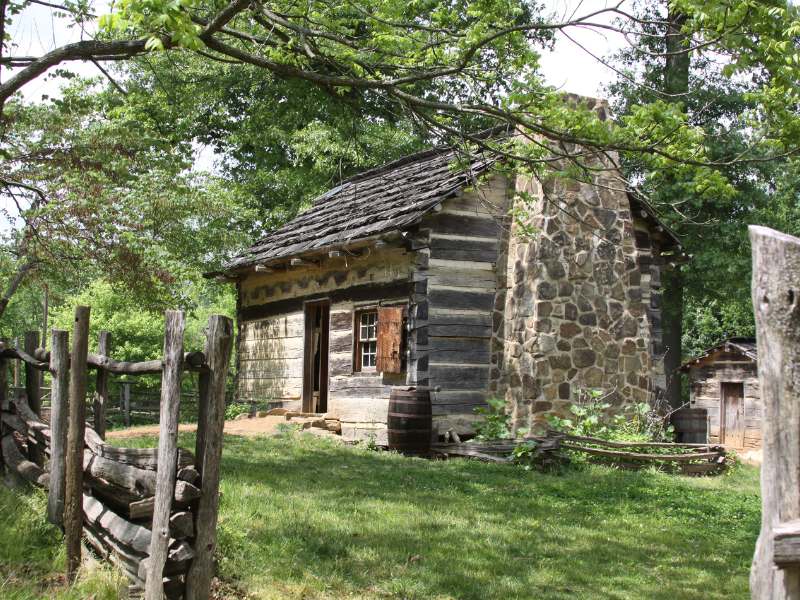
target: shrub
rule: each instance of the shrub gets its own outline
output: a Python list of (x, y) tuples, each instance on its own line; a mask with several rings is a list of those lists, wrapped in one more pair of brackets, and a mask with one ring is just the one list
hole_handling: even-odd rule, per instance
[(621, 412), (612, 415), (608, 412), (612, 405), (606, 401), (602, 389), (581, 390), (578, 401), (569, 408), (573, 418), (564, 418), (554, 415), (547, 416), (548, 425), (555, 430), (574, 435), (624, 441), (672, 441), (674, 431), (672, 426), (666, 424), (666, 419), (657, 408), (645, 402), (624, 407)]
[(228, 405), (225, 412), (225, 416), (226, 420), (232, 420), (238, 417), (243, 414), (249, 414), (251, 409), (250, 404), (234, 402)]
[(476, 439), (479, 440), (508, 439), (512, 437), (510, 425), (511, 417), (506, 411), (506, 404), (503, 399), (495, 398), (491, 398), (487, 400), (488, 407), (477, 407), (474, 412), (484, 419), (475, 423)]

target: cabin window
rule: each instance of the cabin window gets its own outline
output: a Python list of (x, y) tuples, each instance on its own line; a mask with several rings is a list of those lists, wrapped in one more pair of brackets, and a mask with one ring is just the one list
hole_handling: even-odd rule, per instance
[(377, 310), (359, 312), (357, 324), (358, 330), (357, 365), (357, 370), (375, 370), (377, 359), (377, 330), (378, 314)]
[(376, 371), (384, 373), (402, 373), (405, 369), (405, 356), (406, 341), (405, 336), (406, 312), (403, 306), (392, 306), (375, 308), (355, 312), (355, 328), (354, 337), (356, 341), (354, 363), (354, 371)]

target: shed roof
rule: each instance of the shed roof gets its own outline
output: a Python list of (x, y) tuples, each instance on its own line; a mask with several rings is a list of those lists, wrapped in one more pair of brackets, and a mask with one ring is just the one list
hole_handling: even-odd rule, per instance
[(757, 346), (755, 338), (749, 337), (730, 337), (714, 346), (707, 349), (700, 355), (692, 358), (681, 366), (679, 370), (686, 370), (712, 358), (715, 353), (722, 352), (735, 352), (753, 361), (757, 361)]
[(348, 179), (315, 199), (310, 208), (274, 231), (270, 232), (245, 251), (224, 264), (225, 269), (231, 271), (276, 259), (288, 257), (315, 250), (331, 248), (391, 231), (400, 230), (415, 223), (445, 199), (472, 182), (476, 177), (488, 170), (498, 158), (481, 155), (470, 157), (456, 168), (457, 160), (465, 158), (452, 148), (437, 148), (411, 155)]

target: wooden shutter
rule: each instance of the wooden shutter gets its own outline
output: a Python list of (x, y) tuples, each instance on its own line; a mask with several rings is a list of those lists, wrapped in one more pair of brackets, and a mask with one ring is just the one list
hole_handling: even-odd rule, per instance
[(402, 307), (384, 307), (378, 309), (377, 324), (377, 344), (376, 371), (390, 373), (400, 373), (402, 362), (401, 350), (402, 334)]

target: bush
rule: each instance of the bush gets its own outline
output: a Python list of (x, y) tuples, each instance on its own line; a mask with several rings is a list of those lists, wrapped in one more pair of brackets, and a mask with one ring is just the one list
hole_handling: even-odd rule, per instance
[(672, 425), (667, 425), (665, 417), (661, 415), (658, 409), (645, 402), (624, 407), (620, 413), (611, 415), (609, 411), (612, 405), (606, 401), (602, 389), (581, 390), (578, 401), (569, 408), (574, 418), (564, 418), (554, 415), (548, 416), (547, 421), (552, 429), (573, 435), (600, 438), (610, 440), (652, 442), (672, 441), (674, 431)]
[(488, 407), (477, 407), (474, 412), (483, 417), (483, 421), (479, 421), (475, 423), (476, 439), (481, 441), (499, 439), (508, 439), (512, 437), (510, 425), (511, 417), (506, 411), (506, 404), (504, 400), (499, 398), (491, 398), (487, 400)]
[(225, 412), (225, 416), (226, 420), (232, 420), (238, 417), (243, 414), (249, 414), (251, 410), (250, 404), (246, 403), (239, 403), (235, 402), (228, 405)]

